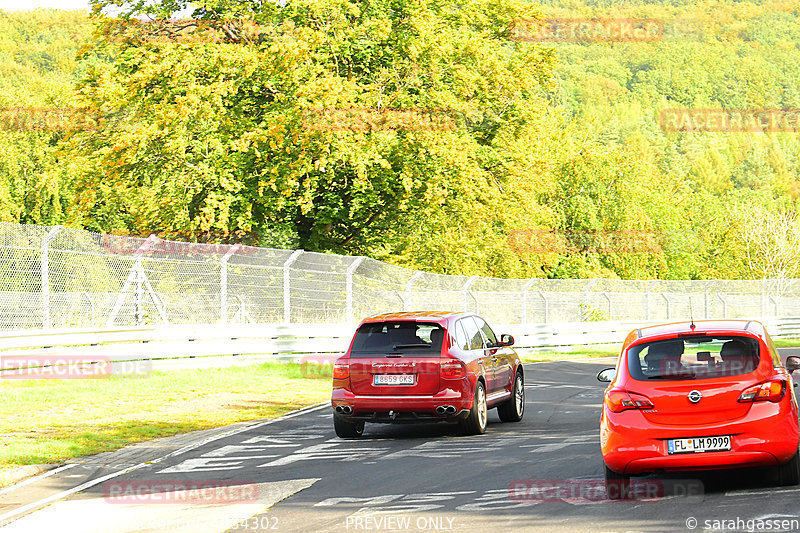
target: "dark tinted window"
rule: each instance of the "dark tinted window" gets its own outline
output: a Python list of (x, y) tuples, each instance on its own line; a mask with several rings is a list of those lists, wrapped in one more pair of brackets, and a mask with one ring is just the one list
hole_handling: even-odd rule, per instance
[(493, 346), (497, 344), (497, 339), (493, 331), (485, 321), (479, 317), (473, 317), (476, 321), (486, 340), (488, 346)]
[(697, 336), (651, 342), (631, 347), (628, 352), (628, 366), (631, 377), (638, 380), (687, 380), (746, 374), (755, 370), (759, 358), (758, 341), (749, 337), (731, 336)]
[(483, 340), (478, 326), (472, 317), (467, 317), (460, 320), (460, 323), (463, 325), (469, 345), (469, 349), (483, 349)]
[(459, 320), (453, 328), (455, 334), (455, 338), (456, 344), (460, 349), (465, 350), (469, 350), (469, 342), (465, 332), (463, 326)]
[(427, 355), (439, 354), (446, 331), (437, 324), (409, 322), (382, 322), (365, 324), (360, 327), (356, 333), (351, 353), (351, 357), (387, 354)]

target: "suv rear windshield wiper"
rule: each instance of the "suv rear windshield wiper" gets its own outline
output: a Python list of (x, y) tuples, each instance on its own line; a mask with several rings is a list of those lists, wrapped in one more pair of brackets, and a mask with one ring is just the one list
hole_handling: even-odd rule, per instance
[(402, 344), (394, 345), (393, 348), (395, 350), (407, 348), (431, 348), (432, 346), (431, 344), (423, 343), (418, 343), (414, 344)]

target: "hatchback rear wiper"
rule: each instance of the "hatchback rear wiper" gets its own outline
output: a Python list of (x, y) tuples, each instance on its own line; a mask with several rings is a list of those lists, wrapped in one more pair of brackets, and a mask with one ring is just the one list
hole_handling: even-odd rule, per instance
[(415, 344), (402, 344), (394, 345), (393, 348), (395, 350), (407, 348), (429, 348), (433, 345), (425, 343), (424, 343), (419, 343)]

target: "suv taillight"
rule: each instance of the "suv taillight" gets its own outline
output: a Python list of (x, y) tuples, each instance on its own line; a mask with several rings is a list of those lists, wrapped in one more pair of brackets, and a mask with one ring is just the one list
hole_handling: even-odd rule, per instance
[(738, 400), (743, 403), (761, 401), (780, 402), (783, 398), (786, 391), (786, 382), (783, 380), (772, 380), (755, 385), (748, 388), (743, 391)]
[(653, 408), (653, 403), (645, 396), (635, 393), (617, 389), (612, 389), (605, 394), (605, 402), (608, 408), (613, 412), (619, 412), (631, 409), (649, 409)]
[(349, 378), (349, 362), (336, 362), (333, 367), (333, 373), (332, 375), (333, 379), (345, 379)]
[(446, 379), (459, 379), (465, 377), (465, 368), (462, 362), (453, 360), (455, 361), (440, 362), (440, 377)]

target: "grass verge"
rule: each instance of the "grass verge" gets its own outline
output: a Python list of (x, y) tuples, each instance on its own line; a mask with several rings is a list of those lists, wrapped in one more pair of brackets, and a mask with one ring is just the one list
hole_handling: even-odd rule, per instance
[(274, 418), (292, 410), (330, 399), (331, 387), (329, 366), (317, 365), (313, 368), (295, 363), (265, 363), (250, 366), (213, 369), (156, 372), (143, 377), (113, 377), (101, 379), (43, 380), (0, 380), (0, 473), (22, 465), (60, 462), (71, 458), (119, 449), (129, 444), (196, 430), (208, 429), (243, 421)]

